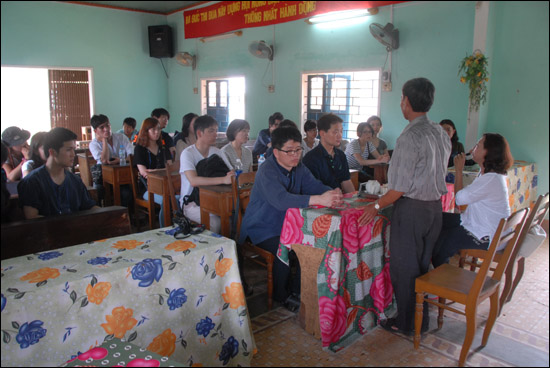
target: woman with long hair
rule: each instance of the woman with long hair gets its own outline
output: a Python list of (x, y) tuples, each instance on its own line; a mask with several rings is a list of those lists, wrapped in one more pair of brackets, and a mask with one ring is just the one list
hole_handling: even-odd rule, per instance
[(449, 136), (452, 146), (451, 150), (451, 154), (449, 158), (448, 167), (454, 166), (454, 157), (459, 154), (465, 152), (463, 144), (459, 140), (455, 125), (451, 119), (445, 119), (440, 122), (440, 126), (444, 129)]
[[(160, 122), (154, 118), (146, 118), (143, 122), (138, 135), (137, 143), (134, 150), (135, 163), (139, 172), (140, 192), (145, 191), (142, 198), (148, 200), (147, 181), (147, 177), (150, 171), (164, 168), (172, 164), (171, 155), (169, 149), (164, 143), (161, 137), (161, 131)], [(154, 198), (155, 203), (163, 206), (163, 197), (155, 193)], [(161, 207), (159, 218), (160, 227), (164, 227), (164, 212)]]
[(29, 151), (30, 155), (29, 159), (24, 162), (22, 166), (22, 177), (26, 176), (33, 170), (45, 164), (47, 159), (45, 155), (44, 148), (44, 139), (47, 133), (48, 132), (37, 132), (32, 136)]
[(468, 186), (463, 188), (462, 172), (465, 164), (465, 153), (455, 155), (454, 164), (456, 172), (455, 186), (456, 204), (460, 206), (467, 205), (465, 212), (461, 214), (443, 213), (443, 222), (441, 232), (433, 251), (432, 262), (435, 267), (448, 262), (449, 258), (461, 249), (487, 249), (501, 219), (508, 217), (511, 213), (508, 196), (508, 188), (506, 182), (507, 171), (513, 164), (513, 158), (508, 143), (504, 137), (499, 134), (491, 133), (485, 133), (472, 150), (473, 159), (480, 167), (479, 176)]
[(196, 138), (194, 128), (194, 123), (198, 115), (192, 112), (183, 116), (182, 121), (182, 131), (174, 137), (174, 142), (176, 146), (176, 154), (175, 161), (178, 161), (182, 151), (186, 148), (192, 145), (196, 142)]

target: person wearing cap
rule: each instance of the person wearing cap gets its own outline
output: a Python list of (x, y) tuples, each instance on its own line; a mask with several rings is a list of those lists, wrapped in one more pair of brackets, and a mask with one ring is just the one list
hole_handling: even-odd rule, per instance
[(44, 150), (47, 157), (46, 164), (33, 171), (18, 183), (19, 204), (22, 208), (26, 219), (51, 216), (72, 213), (98, 207), (95, 202), (90, 196), (86, 187), (80, 178), (68, 170), (73, 165), (75, 154), (77, 135), (66, 128), (58, 127), (48, 132), (44, 140)]
[(15, 126), (13, 126), (5, 129), (2, 135), (2, 140), (8, 148), (8, 158), (6, 162), (2, 162), (2, 167), (6, 173), (8, 181), (16, 181), (21, 179), (22, 175), (22, 165), (27, 159), (30, 153), (27, 141), (30, 136), (30, 132), (26, 130), (23, 130)]

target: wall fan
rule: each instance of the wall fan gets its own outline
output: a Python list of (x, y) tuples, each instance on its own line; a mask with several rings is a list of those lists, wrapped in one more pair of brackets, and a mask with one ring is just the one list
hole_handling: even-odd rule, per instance
[(385, 46), (388, 52), (399, 48), (399, 33), (398, 29), (395, 29), (392, 23), (387, 23), (384, 27), (377, 23), (372, 23), (369, 27), (371, 33), (379, 42)]
[(176, 54), (176, 59), (178, 63), (184, 66), (191, 66), (194, 71), (196, 67), (196, 55), (191, 55), (190, 53), (186, 52), (178, 52), (177, 56)]
[(252, 41), (249, 46), (248, 48), (250, 53), (258, 58), (273, 60), (274, 52), (273, 46), (267, 45), (266, 41), (261, 40), (263, 41)]

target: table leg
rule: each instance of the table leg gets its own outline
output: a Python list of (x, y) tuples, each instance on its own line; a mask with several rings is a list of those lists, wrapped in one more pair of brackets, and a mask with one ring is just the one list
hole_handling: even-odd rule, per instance
[(201, 207), (200, 210), (200, 218), (201, 224), (205, 225), (206, 229), (210, 230), (210, 214)]
[(292, 248), (297, 254), (300, 265), (301, 275), (301, 305), (299, 315), (299, 323), (305, 330), (316, 338), (321, 339), (320, 323), (319, 316), (319, 299), (317, 283), (317, 276), (319, 268), (325, 255), (325, 250), (297, 244), (292, 244)]
[(114, 205), (119, 206), (121, 205), (121, 198), (120, 189), (120, 185), (118, 182), (118, 180), (115, 180), (113, 184), (114, 200)]
[(164, 215), (164, 220), (165, 222), (164, 226), (170, 226), (172, 225), (171, 216), (171, 210), (170, 212), (171, 206), (171, 199), (169, 193), (167, 193), (167, 188), (165, 188), (163, 196), (163, 203), (164, 209), (163, 207)]
[(104, 198), (105, 203), (105, 207), (110, 206), (112, 205), (111, 186), (111, 184), (105, 181), (103, 181), (104, 193), (105, 197)]
[(221, 229), (220, 231), (222, 236), (229, 238), (231, 236), (230, 233), (230, 218), (226, 215), (222, 215), (221, 217), (220, 215), (221, 225)]

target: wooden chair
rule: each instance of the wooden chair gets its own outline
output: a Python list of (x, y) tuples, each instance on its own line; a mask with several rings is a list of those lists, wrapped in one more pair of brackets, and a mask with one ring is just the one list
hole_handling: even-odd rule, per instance
[[(444, 308), (466, 316), (466, 333), (459, 359), (459, 366), (464, 366), (468, 353), (476, 331), (476, 314), (478, 305), (486, 299), (490, 297), (490, 310), (481, 345), (483, 348), (486, 344), (499, 311), (499, 294), (501, 278), (516, 247), (520, 232), (526, 221), (528, 209), (523, 209), (514, 213), (507, 219), (501, 220), (487, 251), (483, 262), (478, 273), (453, 266), (449, 264), (444, 264), (429, 272), (417, 278), (415, 284), (416, 302), (414, 348), (418, 349), (420, 342), (420, 336), (423, 314), (423, 301), (427, 302), (437, 306), (439, 310), (438, 323), (438, 329), (442, 328)], [(507, 244), (497, 268), (491, 277), (487, 276), (492, 261), (496, 252), (497, 247), (505, 242)], [(465, 306), (464, 312), (452, 307), (446, 303), (447, 299)], [(426, 298), (426, 294), (433, 294), (439, 297), (438, 301)]]
[(89, 154), (87, 149), (86, 152), (77, 154), (78, 159), (79, 169), (81, 178), (83, 182), (87, 187), (91, 187), (93, 184), (91, 172), (90, 167), (95, 164), (94, 160)]
[(64, 215), (45, 217), (2, 224), (1, 229), (1, 241), (2, 247), (1, 258), (5, 259), (45, 251), (52, 250), (102, 239), (131, 234), (131, 228), (127, 207), (112, 206), (111, 207), (97, 208)]
[[(273, 264), (276, 257), (268, 251), (254, 245), (250, 241), (246, 241), (241, 246), (243, 256), (260, 265), (267, 268), (267, 277), (268, 283), (267, 287), (268, 297), (268, 310), (272, 310), (273, 300)], [(239, 197), (239, 205), (236, 212), (237, 216), (236, 240), (239, 236), (242, 220), (250, 199), (251, 190), (242, 190), (253, 183), (257, 172), (241, 173), (238, 180), (241, 187), (239, 189), (236, 178), (232, 176), (232, 194), (235, 201)]]
[(138, 184), (138, 170), (135, 164), (133, 155), (129, 155), (128, 157), (131, 170), (131, 184), (133, 193), (134, 201), (134, 212), (136, 220), (137, 227), (139, 233), (140, 227), (140, 221), (138, 218), (139, 213), (147, 215), (149, 220), (149, 225), (151, 230), (155, 228), (156, 221), (155, 220), (155, 208), (160, 208), (160, 206), (153, 201), (144, 199), (139, 195)]
[[(510, 301), (515, 290), (523, 275), (525, 267), (525, 257), (520, 255), (525, 239), (531, 228), (537, 225), (541, 225), (549, 209), (549, 192), (544, 195), (540, 195), (530, 212), (522, 231), (518, 239), (518, 244), (515, 250), (511, 255), (511, 259), (505, 271), (504, 287), (501, 294), (499, 316), (505, 303)], [(485, 258), (487, 251), (474, 249), (464, 249), (460, 251), (459, 267), (463, 268), (466, 264), (470, 266), (470, 270), (473, 271), (479, 266), (478, 258)], [(502, 250), (495, 253), (494, 262), (499, 262), (503, 254)], [(517, 263), (517, 269), (515, 277), (512, 276)]]

